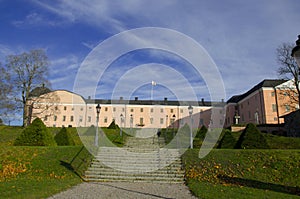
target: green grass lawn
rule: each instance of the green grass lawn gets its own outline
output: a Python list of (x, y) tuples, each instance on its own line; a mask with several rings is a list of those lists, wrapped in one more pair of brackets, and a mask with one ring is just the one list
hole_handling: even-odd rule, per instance
[[(21, 133), (23, 129), (22, 127), (16, 127), (0, 126), (0, 198), (45, 198), (67, 189), (83, 181), (80, 176), (82, 176), (89, 165), (92, 158), (91, 154), (86, 150), (81, 141), (76, 128), (68, 128), (72, 136), (76, 146), (39, 147), (31, 146), (13, 146), (13, 142)], [(122, 137), (119, 136), (119, 130), (102, 128), (108, 140), (116, 146), (123, 146), (127, 136), (124, 132)], [(62, 128), (48, 128), (55, 135)]]
[(183, 159), (186, 171), (186, 183), (194, 194), (201, 198), (250, 198), (299, 198), (300, 194), (300, 150), (228, 150), (216, 149), (212, 151), (203, 159), (198, 159), (198, 154), (199, 150), (189, 150), (184, 154)]
[(73, 171), (69, 165), (77, 153), (81, 150), (82, 146), (52, 147), (23, 147), (5, 146), (7, 147), (0, 146), (0, 161), (1, 165), (0, 174), (0, 188), (1, 198), (45, 198), (68, 188), (82, 182), (81, 178)]

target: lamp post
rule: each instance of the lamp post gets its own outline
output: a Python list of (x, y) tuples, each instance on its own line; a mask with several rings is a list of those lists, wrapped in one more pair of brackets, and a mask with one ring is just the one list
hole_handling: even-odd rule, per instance
[(132, 135), (132, 131), (133, 121), (133, 115), (131, 113), (130, 118), (130, 131)]
[(296, 45), (292, 50), (291, 56), (295, 59), (298, 66), (299, 68), (300, 66), (300, 35), (298, 35), (298, 40), (296, 40)]
[(124, 117), (123, 114), (120, 114), (120, 121), (121, 119), (120, 124), (121, 122), (120, 127), (120, 136), (122, 136), (122, 129), (123, 117)]
[(172, 121), (173, 131), (173, 138), (175, 135), (175, 120), (176, 118), (175, 113), (172, 117)]
[(98, 147), (98, 130), (99, 116), (101, 108), (100, 104), (99, 103), (96, 107), (96, 115), (97, 113), (96, 120), (96, 129), (95, 142), (95, 146)]
[(193, 149), (193, 135), (192, 131), (193, 127), (192, 124), (193, 126), (192, 121), (193, 108), (190, 104), (188, 108), (190, 119), (190, 148)]

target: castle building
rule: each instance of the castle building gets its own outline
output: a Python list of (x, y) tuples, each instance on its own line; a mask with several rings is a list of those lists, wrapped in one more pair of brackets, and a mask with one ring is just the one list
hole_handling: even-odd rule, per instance
[(29, 111), (31, 118), (40, 117), (47, 127), (89, 127), (96, 124), (97, 120), (96, 106), (99, 104), (101, 108), (99, 115), (98, 125), (101, 127), (108, 127), (113, 121), (121, 127), (126, 128), (177, 128), (191, 121), (188, 108), (191, 104), (193, 108), (192, 121), (193, 128), (197, 128), (203, 125), (210, 127), (229, 127), (233, 125), (250, 123), (261, 124), (279, 124), (283, 123), (283, 116), (299, 108), (296, 102), (291, 100), (291, 96), (295, 94), (292, 80), (264, 80), (243, 94), (231, 97), (227, 102), (225, 109), (220, 108), (216, 111), (214, 104), (225, 104), (222, 102), (208, 102), (203, 99), (197, 102), (185, 101), (173, 101), (166, 98), (162, 100), (139, 100), (137, 96), (134, 100), (126, 100), (122, 98), (110, 100), (85, 98), (78, 94), (63, 90), (50, 91), (41, 95), (32, 98)]

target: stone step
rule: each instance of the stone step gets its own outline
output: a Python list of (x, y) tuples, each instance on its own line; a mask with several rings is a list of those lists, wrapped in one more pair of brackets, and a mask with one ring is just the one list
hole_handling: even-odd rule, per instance
[(175, 178), (173, 177), (163, 177), (157, 176), (159, 177), (153, 176), (124, 176), (126, 175), (122, 176), (104, 175), (87, 175), (83, 178), (89, 181), (117, 181), (121, 180), (138, 181), (165, 181), (174, 183), (175, 182), (182, 182), (184, 181), (182, 177)]
[(155, 137), (144, 138), (128, 137), (125, 145), (123, 148), (111, 147), (101, 147), (91, 164), (90, 168), (85, 173), (85, 180), (90, 181), (120, 181), (143, 182), (152, 182), (181, 183), (184, 181), (184, 170), (183, 172), (179, 151), (176, 149), (168, 149), (162, 148), (164, 141), (164, 139)]
[(131, 173), (119, 172), (113, 171), (115, 172), (103, 171), (87, 171), (85, 175), (93, 175), (110, 176), (134, 176), (138, 177), (145, 176), (152, 176), (164, 178), (165, 177), (169, 178), (170, 177), (178, 177), (182, 178), (184, 177), (184, 173), (160, 173), (162, 172), (156, 173)]
[(134, 172), (136, 173), (122, 172), (111, 168), (105, 167), (92, 167), (88, 169), (87, 172), (94, 172), (111, 173), (123, 173), (136, 175), (143, 174), (151, 175), (156, 174), (184, 174), (184, 171), (180, 169), (176, 170), (162, 169), (150, 172), (139, 172), (141, 173)]

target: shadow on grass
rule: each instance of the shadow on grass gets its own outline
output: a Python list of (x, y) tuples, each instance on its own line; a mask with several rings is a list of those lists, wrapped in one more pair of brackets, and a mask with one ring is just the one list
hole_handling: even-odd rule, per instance
[(234, 177), (230, 177), (225, 175), (219, 175), (218, 178), (223, 181), (230, 184), (236, 185), (249, 187), (259, 189), (267, 190), (284, 193), (289, 194), (296, 195), (300, 196), (300, 189), (299, 187), (295, 187), (280, 185), (279, 184), (267, 183), (255, 180), (246, 179)]

